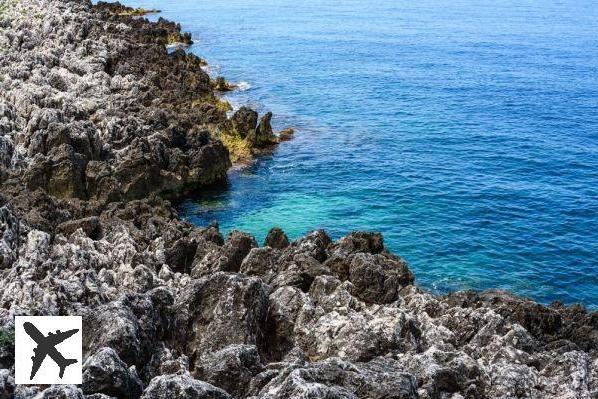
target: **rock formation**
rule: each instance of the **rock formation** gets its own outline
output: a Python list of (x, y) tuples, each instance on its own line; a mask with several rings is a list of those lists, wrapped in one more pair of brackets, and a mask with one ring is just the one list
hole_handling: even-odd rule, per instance
[[(190, 40), (175, 23), (132, 18), (126, 7), (101, 3), (95, 6), (84, 0), (9, 0), (0, 6), (0, 399), (9, 398), (363, 398), (594, 398), (598, 396), (598, 314), (580, 306), (544, 305), (500, 291), (458, 292), (440, 297), (419, 288), (406, 262), (386, 250), (381, 234), (356, 232), (334, 241), (323, 231), (315, 231), (291, 243), (281, 229), (273, 229), (261, 248), (252, 236), (235, 230), (224, 238), (216, 226), (200, 228), (180, 220), (168, 201), (225, 177), (230, 163), (227, 136), (250, 148), (275, 142), (268, 113), (261, 118), (249, 109), (240, 109), (229, 120), (199, 59), (178, 50), (169, 55), (165, 46), (174, 41)], [(82, 315), (85, 324), (83, 385), (14, 386), (14, 317), (20, 315)]]

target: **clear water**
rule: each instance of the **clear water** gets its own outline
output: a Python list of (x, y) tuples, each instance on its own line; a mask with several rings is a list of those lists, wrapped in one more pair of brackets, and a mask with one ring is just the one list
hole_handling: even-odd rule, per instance
[(295, 238), (314, 228), (324, 228), (335, 238), (357, 229), (381, 231), (389, 248), (409, 261), (420, 285), (441, 292), (459, 289), (505, 288), (546, 303), (556, 299), (569, 303), (580, 301), (594, 309), (598, 308), (598, 4), (593, 1), (395, 1), (301, 1), (177, 0), (151, 1), (129, 0), (127, 4), (161, 8), (163, 17), (181, 22), (197, 42), (190, 50), (210, 61), (212, 72), (252, 87), (228, 96), (233, 103), (275, 112), (275, 127), (296, 127), (296, 138), (250, 167), (231, 171), (228, 188), (216, 188), (200, 198), (188, 200), (179, 207), (182, 215), (200, 226), (216, 219), (224, 231), (235, 228), (254, 233), (260, 241), (274, 224)]

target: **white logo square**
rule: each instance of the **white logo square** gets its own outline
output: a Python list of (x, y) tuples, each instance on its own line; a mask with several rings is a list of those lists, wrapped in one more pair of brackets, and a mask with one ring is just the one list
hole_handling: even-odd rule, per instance
[(15, 384), (82, 384), (82, 318), (78, 316), (16, 316), (15, 321)]

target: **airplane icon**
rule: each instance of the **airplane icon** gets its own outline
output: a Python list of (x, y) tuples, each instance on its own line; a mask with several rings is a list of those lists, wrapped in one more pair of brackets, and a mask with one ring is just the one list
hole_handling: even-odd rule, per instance
[(77, 359), (65, 359), (63, 355), (56, 349), (56, 346), (78, 332), (78, 329), (74, 329), (63, 332), (57, 329), (56, 333), (49, 333), (48, 336), (44, 336), (31, 322), (25, 322), (23, 325), (25, 331), (38, 345), (34, 350), (34, 354), (31, 358), (33, 362), (30, 379), (33, 379), (47, 355), (60, 367), (59, 376), (62, 380), (66, 366), (77, 363)]

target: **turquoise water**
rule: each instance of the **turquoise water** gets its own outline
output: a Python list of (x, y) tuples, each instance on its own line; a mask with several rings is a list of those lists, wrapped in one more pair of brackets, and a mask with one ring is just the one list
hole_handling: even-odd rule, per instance
[(293, 238), (315, 228), (324, 228), (335, 238), (357, 229), (382, 231), (387, 246), (408, 260), (420, 285), (439, 292), (468, 288), (505, 288), (546, 303), (556, 299), (569, 303), (580, 301), (592, 308), (598, 308), (598, 5), (593, 1), (338, 1), (200, 1), (196, 0), (134, 1), (126, 3), (161, 8), (165, 18), (179, 21), (197, 42), (190, 50), (210, 61), (212, 74), (222, 74), (232, 81), (249, 83), (251, 89), (228, 96), (234, 105), (248, 104), (261, 112), (273, 110), (275, 127), (296, 127), (296, 140), (281, 145), (276, 152), (248, 168), (232, 171), (227, 188), (215, 188), (202, 197), (188, 200), (179, 207), (182, 215), (200, 226), (216, 219), (224, 232), (236, 227), (254, 234), (261, 241), (270, 227), (279, 225)]

